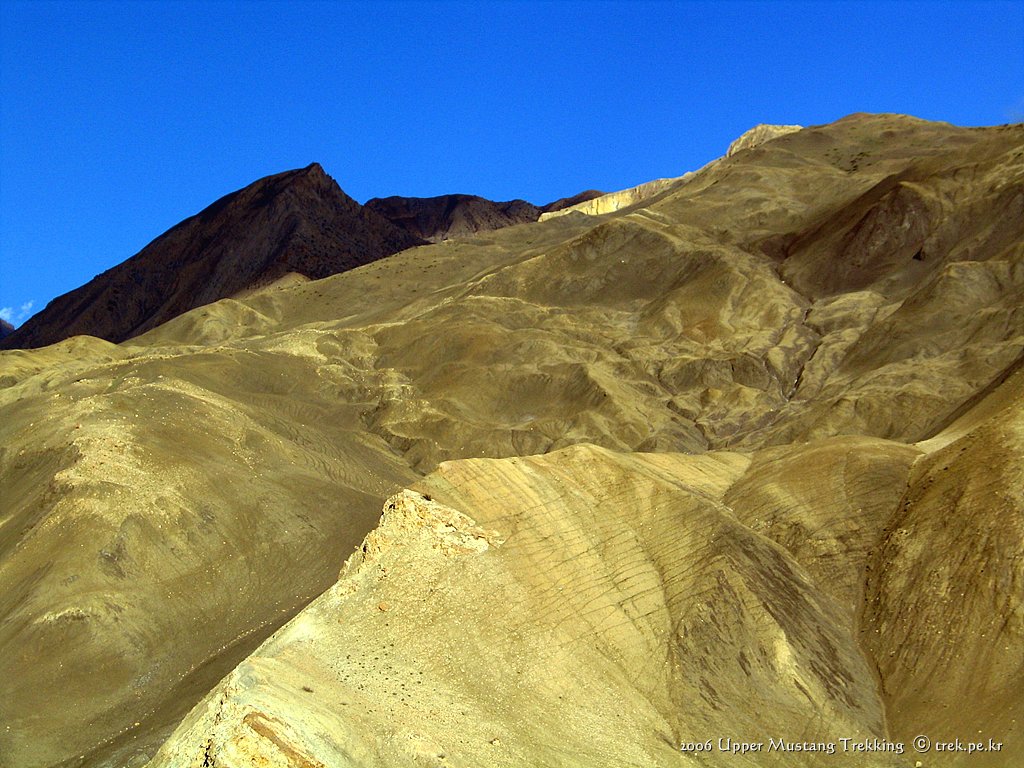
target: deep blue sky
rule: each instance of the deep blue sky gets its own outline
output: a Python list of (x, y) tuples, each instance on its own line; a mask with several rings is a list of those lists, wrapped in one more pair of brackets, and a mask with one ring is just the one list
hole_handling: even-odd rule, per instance
[(392, 194), (423, 196), (458, 192), (541, 203), (588, 188), (611, 190), (692, 170), (721, 154), (734, 137), (758, 122), (821, 124), (855, 111), (894, 111), (971, 126), (1024, 121), (1024, 3), (1018, 2), (620, 2), (326, 3), (220, 2), (0, 2), (0, 312), (19, 321), (51, 300), (137, 252), (160, 233), (219, 197), (262, 176), (317, 161), (357, 200)]

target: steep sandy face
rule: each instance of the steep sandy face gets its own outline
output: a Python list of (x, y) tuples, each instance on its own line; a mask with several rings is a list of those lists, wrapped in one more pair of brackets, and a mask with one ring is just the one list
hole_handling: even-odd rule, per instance
[(915, 447), (875, 438), (843, 437), (762, 450), (754, 454), (750, 468), (726, 493), (724, 501), (743, 524), (783, 547), (814, 577), (816, 584), (853, 617), (861, 608), (864, 596), (864, 572), (871, 554), (875, 551), (906, 488), (909, 469), (922, 453)]
[(936, 448), (914, 466), (905, 496), (885, 531), (885, 540), (872, 559), (863, 618), (864, 642), (877, 660), (892, 732), (908, 739), (922, 732), (987, 744), (990, 737), (1003, 744), (1001, 752), (961, 757), (959, 764), (1005, 766), (1017, 763), (1024, 747), (1024, 565), (1024, 375), (1017, 373), (989, 398), (999, 404), (981, 421), (966, 413), (967, 432), (957, 423), (949, 429), (956, 438), (944, 446), (942, 436), (931, 444)]
[(91, 282), (55, 300), (2, 342), (6, 348), (40, 347), (84, 333), (118, 343), (157, 326), (187, 310), (261, 286), (293, 273), (316, 279), (350, 269), (423, 242), (348, 197), (317, 163), (308, 167), (267, 177), (223, 198), (163, 234), (130, 259), (94, 278)]
[[(885, 738), (883, 715), (872, 677), (848, 617), (785, 549), (740, 524), (720, 499), (749, 462), (736, 454), (626, 456), (582, 445), (542, 457), (451, 462), (387, 504), (381, 523), (345, 567), (340, 581), (222, 682), (184, 722), (150, 766), (239, 766), (290, 759), (305, 765), (345, 766), (444, 765), (546, 766), (821, 765), (821, 754), (684, 755), (678, 745), (727, 733), (736, 739), (788, 734), (800, 741)], [(848, 765), (901, 765), (883, 754), (874, 758), (829, 758)]]

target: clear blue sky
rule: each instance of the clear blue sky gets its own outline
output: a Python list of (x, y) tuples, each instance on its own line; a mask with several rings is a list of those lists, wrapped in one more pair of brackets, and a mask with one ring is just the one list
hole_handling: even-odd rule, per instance
[(691, 170), (720, 155), (735, 136), (758, 122), (821, 124), (855, 111), (896, 111), (970, 126), (1024, 121), (1024, 3), (1018, 2), (431, 2), (321, 3), (295, 2), (0, 2), (0, 311), (16, 321), (131, 255), (165, 230), (224, 194), (265, 175), (319, 161), (356, 200), (392, 194), (422, 196), (459, 192), (541, 203), (588, 188), (615, 189)]

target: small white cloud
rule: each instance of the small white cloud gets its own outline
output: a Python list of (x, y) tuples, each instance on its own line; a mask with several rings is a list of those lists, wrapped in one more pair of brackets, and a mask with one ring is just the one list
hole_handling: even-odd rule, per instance
[(31, 316), (31, 311), (34, 305), (34, 301), (30, 300), (21, 304), (17, 310), (13, 307), (6, 307), (0, 308), (0, 318), (14, 326), (18, 326)]

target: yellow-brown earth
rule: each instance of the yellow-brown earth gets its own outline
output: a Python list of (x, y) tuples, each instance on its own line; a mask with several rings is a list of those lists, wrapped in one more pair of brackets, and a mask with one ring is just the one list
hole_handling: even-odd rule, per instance
[[(894, 115), (854, 115), (835, 123), (759, 139), (626, 209), (601, 217), (574, 213), (411, 250), (324, 280), (288, 283), (196, 308), (120, 346), (83, 336), (36, 350), (0, 353), (0, 766), (461, 766), (1016, 765), (1023, 759), (1024, 501), (1024, 125), (971, 130)], [(681, 744), (716, 740), (905, 743), (904, 753), (686, 753)], [(1001, 752), (915, 754), (910, 739), (999, 741)]]

